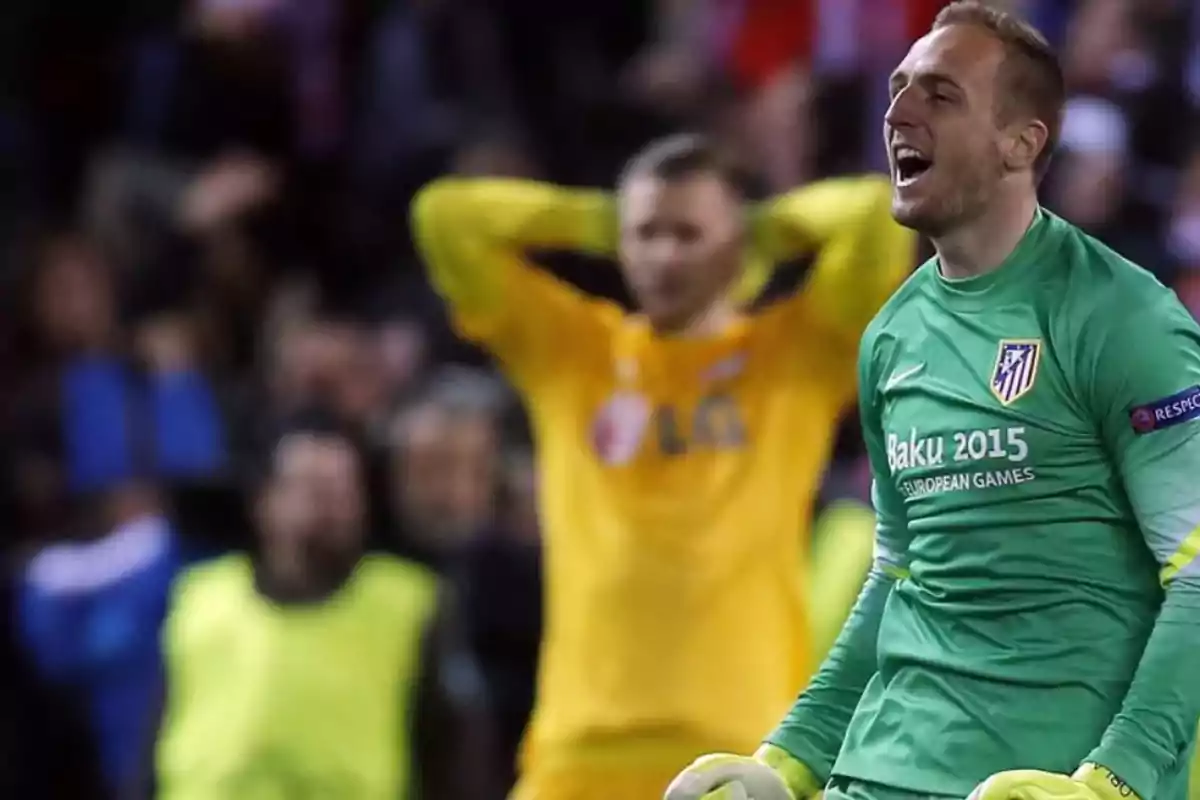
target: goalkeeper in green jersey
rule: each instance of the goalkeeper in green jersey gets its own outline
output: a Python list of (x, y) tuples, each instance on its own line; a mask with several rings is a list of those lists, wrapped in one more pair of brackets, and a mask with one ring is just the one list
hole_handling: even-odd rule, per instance
[(891, 160), (895, 219), (931, 238), (937, 253), (888, 302), (864, 335), (860, 357), (860, 414), (875, 481), (877, 520), (875, 567), (825, 664), (756, 756), (706, 755), (682, 773), (667, 791), (668, 800), (808, 798), (824, 788), (826, 800), (910, 800), (945, 797), (997, 800), (1183, 800), (1200, 709), (1200, 330), (1172, 293), (1144, 271), (1039, 206), (1035, 190), (1057, 138), (1064, 98), (1061, 68), (1042, 37), (1023, 22), (975, 2), (949, 5), (891, 76), (891, 104), (883, 127)]

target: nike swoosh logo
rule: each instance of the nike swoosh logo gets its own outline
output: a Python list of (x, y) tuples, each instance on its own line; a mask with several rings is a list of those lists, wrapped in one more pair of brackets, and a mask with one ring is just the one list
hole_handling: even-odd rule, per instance
[(921, 363), (910, 368), (900, 372), (893, 373), (884, 386), (885, 391), (889, 390), (893, 388), (904, 380), (916, 374), (924, 369), (926, 363)]

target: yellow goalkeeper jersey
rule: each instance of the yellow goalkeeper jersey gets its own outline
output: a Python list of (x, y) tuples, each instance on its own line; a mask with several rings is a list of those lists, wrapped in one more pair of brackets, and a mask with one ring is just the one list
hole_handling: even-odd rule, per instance
[[(809, 516), (839, 419), (854, 395), (857, 342), (862, 329), (913, 264), (914, 237), (890, 220), (888, 181), (869, 177), (816, 182), (755, 210), (755, 245), (747, 264), (764, 266), (812, 252), (815, 262), (800, 291), (758, 313), (749, 313), (712, 338), (662, 338), (611, 302), (590, 298), (530, 263), (526, 252), (543, 248), (612, 256), (617, 236), (612, 196), (522, 181), (443, 179), (425, 188), (414, 202), (414, 234), (435, 286), (447, 301), (460, 332), (490, 349), (525, 400), (535, 433), (545, 554), (545, 628), (535, 713), (526, 739), (525, 760), (654, 759), (681, 762), (713, 747), (748, 752), (783, 715), (810, 673), (803, 577)], [(749, 294), (763, 285), (766, 268), (751, 267), (741, 289)]]

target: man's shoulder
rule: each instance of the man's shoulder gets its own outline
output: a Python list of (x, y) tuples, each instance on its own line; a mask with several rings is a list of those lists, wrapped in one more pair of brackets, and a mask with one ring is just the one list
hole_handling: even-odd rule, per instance
[(930, 309), (925, 301), (928, 297), (927, 290), (931, 280), (935, 279), (937, 269), (936, 258), (930, 258), (915, 270), (882, 306), (865, 330), (862, 339), (864, 346), (871, 345), (876, 339), (889, 334), (895, 335), (912, 322), (919, 321)]
[(1173, 290), (1161, 283), (1155, 275), (1078, 228), (1062, 223), (1066, 227), (1060, 249), (1061, 261), (1057, 280), (1048, 280), (1043, 284), (1041, 305), (1051, 323), (1051, 337), (1070, 362), (1083, 366), (1133, 359), (1140, 361), (1167, 358), (1177, 351), (1166, 343), (1181, 334), (1191, 342), (1200, 338), (1196, 322)]
[(172, 588), (177, 602), (205, 593), (217, 592), (222, 593), (235, 587), (239, 590), (253, 581), (253, 562), (248, 554), (241, 552), (234, 552), (188, 566), (177, 575)]
[(382, 592), (436, 594), (442, 582), (438, 574), (431, 568), (414, 560), (386, 553), (369, 553), (362, 558), (355, 572), (355, 579)]
[(1108, 324), (1118, 320), (1134, 317), (1173, 301), (1176, 295), (1147, 269), (1127, 258), (1076, 226), (1059, 219), (1063, 232), (1059, 253), (1063, 261), (1065, 285), (1053, 290), (1059, 303), (1080, 308), (1089, 321)]

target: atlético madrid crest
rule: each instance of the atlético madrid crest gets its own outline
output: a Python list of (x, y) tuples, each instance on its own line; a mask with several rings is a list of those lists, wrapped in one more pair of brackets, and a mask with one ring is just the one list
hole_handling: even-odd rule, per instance
[(1000, 402), (1006, 406), (1011, 404), (1032, 390), (1036, 380), (1042, 346), (1041, 339), (1007, 339), (1000, 341), (995, 365), (991, 378), (991, 389)]

